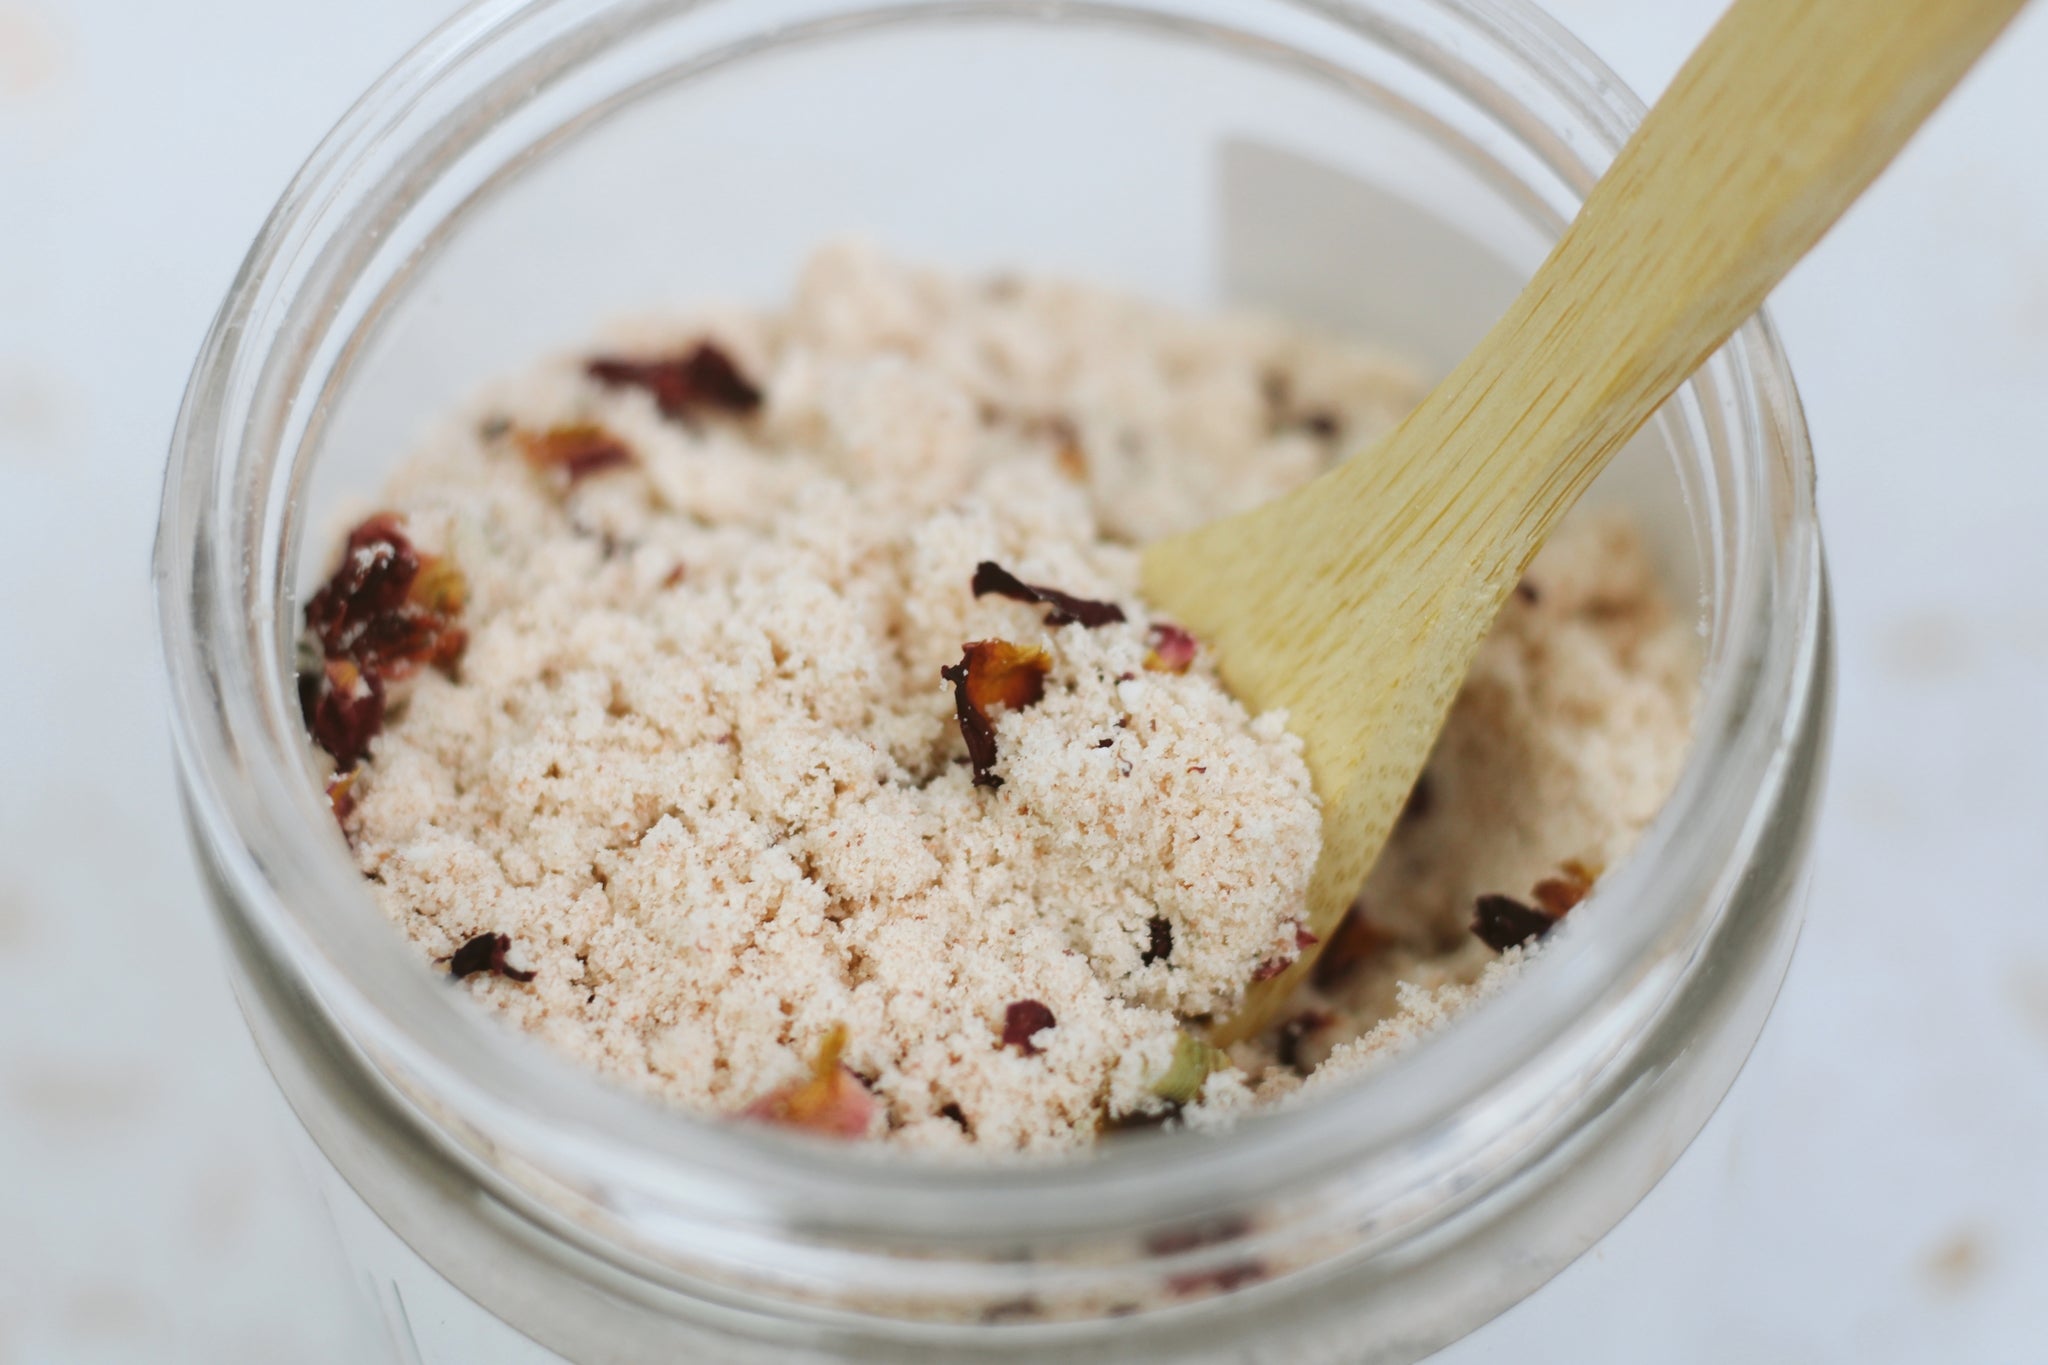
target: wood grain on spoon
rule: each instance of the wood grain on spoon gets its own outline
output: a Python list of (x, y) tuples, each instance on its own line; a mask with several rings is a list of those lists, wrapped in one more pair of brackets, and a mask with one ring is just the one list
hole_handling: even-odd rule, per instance
[[(1503, 319), (1393, 433), (1299, 491), (1252, 511), (1152, 545), (1144, 558), (1145, 592), (1213, 649), (1226, 684), (1254, 710), (1287, 707), (1324, 803), (1324, 850), (1310, 889), (1310, 927), (1326, 941), (1362, 883), (1431, 747), (1479, 641), (1550, 531), (1629, 436), (1731, 333), (1883, 167), (2023, 4), (2023, 0), (1738, 0), (1689, 61), (1587, 199), (1576, 220)], [(1226, 1042), (1256, 1031), (1312, 964), (1312, 947), (1284, 974), (1252, 985), (1242, 1010), (1215, 1030)]]

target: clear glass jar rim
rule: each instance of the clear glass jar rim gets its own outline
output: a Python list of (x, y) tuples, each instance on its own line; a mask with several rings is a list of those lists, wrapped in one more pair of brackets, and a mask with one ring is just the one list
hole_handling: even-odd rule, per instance
[[(835, 1228), (1002, 1238), (1026, 1229), (1115, 1229), (1142, 1218), (1204, 1213), (1222, 1188), (1249, 1198), (1265, 1171), (1266, 1192), (1413, 1155), (1419, 1134), (1439, 1137), (1429, 1170), (1485, 1143), (1474, 1117), (1478, 1099), (1546, 1083), (1542, 1059), (1689, 930), (1659, 884), (1708, 885), (1750, 834), (1744, 824), (1771, 783), (1811, 668), (1820, 588), (1810, 455), (1787, 362), (1765, 317), (1748, 322), (1722, 353), (1754, 463), (1730, 614), (1730, 649), (1704, 682), (1696, 742), (1676, 792), (1603, 894), (1639, 908), (1558, 940), (1513, 991), (1342, 1093), (1250, 1121), (1227, 1133), (1158, 1138), (1061, 1163), (953, 1167), (704, 1122), (610, 1088), (451, 1000), (401, 954), (398, 936), (361, 911), (360, 879), (329, 838), (301, 761), (277, 736), (278, 684), (249, 607), (249, 580), (264, 562), (262, 489), (238, 483), (264, 427), (245, 410), (286, 361), (268, 324), (308, 326), (295, 312), (309, 259), (348, 219), (362, 164), (392, 136), (420, 91), (457, 76), (487, 78), (494, 55), (578, 8), (579, 0), (484, 0), (445, 25), (375, 85), (317, 150), (264, 226), (201, 352), (172, 445), (156, 559), (160, 622), (188, 807), (242, 909), (367, 1052), (422, 1078), (482, 1145), (435, 1119), (428, 1124), (458, 1147), (547, 1154), (550, 1172), (695, 1208)], [(1440, 0), (1438, 8), (1618, 146), (1642, 108), (1600, 60), (1525, 0)], [(1345, 0), (1282, 0), (1443, 69), (1431, 39)], [(641, 23), (689, 4), (619, 5)], [(1045, 5), (947, 5), (1045, 18)], [(958, 1229), (960, 1200), (972, 1197), (981, 1228)], [(1120, 7), (1077, 2), (1063, 14), (1112, 13)]]

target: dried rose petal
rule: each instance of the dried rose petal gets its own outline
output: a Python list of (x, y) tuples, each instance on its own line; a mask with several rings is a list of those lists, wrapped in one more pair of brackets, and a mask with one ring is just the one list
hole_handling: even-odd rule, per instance
[(1148, 629), (1150, 649), (1143, 665), (1149, 670), (1184, 674), (1192, 664), (1197, 654), (1198, 644), (1194, 636), (1179, 626), (1163, 622), (1153, 622)]
[(1291, 966), (1297, 958), (1289, 955), (1276, 955), (1260, 962), (1251, 972), (1251, 980), (1255, 982), (1263, 982), (1279, 976)]
[(827, 1033), (813, 1061), (811, 1078), (787, 1084), (748, 1104), (741, 1116), (832, 1137), (855, 1138), (867, 1136), (877, 1103), (858, 1077), (840, 1062), (848, 1038), (844, 1024), (835, 1024)]
[(1510, 897), (1501, 895), (1485, 895), (1478, 898), (1472, 927), (1475, 935), (1498, 952), (1542, 937), (1554, 926), (1553, 917)]
[(997, 703), (1017, 710), (1035, 703), (1043, 696), (1044, 680), (1051, 667), (1051, 657), (1043, 648), (1019, 646), (1003, 640), (975, 641), (965, 646), (961, 664), (942, 668), (941, 677), (954, 684), (957, 716), (973, 768), (975, 785), (993, 788), (1001, 785), (1002, 779), (993, 772), (996, 756), (996, 741), (991, 709)]
[(625, 441), (598, 424), (557, 425), (544, 432), (519, 431), (515, 436), (529, 465), (537, 472), (558, 478), (570, 486), (600, 472), (631, 465), (635, 459), (632, 449)]
[(1312, 972), (1313, 983), (1322, 991), (1334, 991), (1344, 986), (1365, 962), (1391, 946), (1393, 940), (1366, 917), (1362, 903), (1353, 903), (1334, 931), (1331, 940), (1317, 959)]
[(1152, 916), (1148, 922), (1149, 945), (1141, 954), (1141, 964), (1146, 965), (1170, 959), (1174, 945), (1174, 935), (1171, 923), (1162, 916)]
[(326, 661), (349, 659), (379, 684), (401, 680), (422, 664), (450, 666), (461, 654), (467, 636), (453, 621), (467, 597), (467, 581), (450, 559), (418, 552), (391, 513), (380, 513), (365, 520), (350, 533), (338, 568), (306, 604), (305, 617), (308, 630)]
[(483, 971), (521, 983), (533, 981), (536, 972), (509, 967), (506, 959), (513, 942), (508, 935), (486, 932), (475, 935), (464, 943), (452, 956), (449, 963), (451, 976), (460, 979)]
[(420, 557), (394, 515), (381, 513), (364, 520), (349, 533), (339, 565), (324, 585), (308, 601), (305, 610), (306, 625), (326, 659), (356, 657), (362, 636), (381, 621), (403, 611), (421, 565)]
[(316, 744), (332, 756), (340, 770), (351, 769), (367, 755), (373, 738), (381, 729), (386, 709), (383, 684), (375, 674), (368, 673), (348, 658), (326, 660), (312, 707), (309, 729)]
[(971, 583), (974, 596), (998, 595), (1024, 602), (1044, 604), (1052, 609), (1046, 619), (1047, 624), (1055, 627), (1077, 622), (1091, 628), (1126, 620), (1125, 613), (1116, 604), (1077, 597), (1054, 589), (1028, 584), (992, 561), (982, 561), (977, 567)]
[(1011, 1004), (1006, 1007), (1001, 1043), (1005, 1047), (1016, 1046), (1027, 1056), (1038, 1055), (1042, 1050), (1032, 1040), (1042, 1030), (1054, 1028), (1056, 1023), (1052, 1010), (1037, 1000), (1023, 1000)]
[(1540, 907), (1554, 918), (1562, 917), (1581, 902), (1591, 890), (1595, 879), (1581, 863), (1571, 860), (1562, 865), (1559, 875), (1542, 879), (1533, 888), (1533, 897)]
[(454, 620), (467, 598), (467, 581), (450, 559), (418, 552), (393, 514), (381, 513), (363, 520), (349, 534), (339, 566), (306, 604), (307, 649), (321, 658), (320, 669), (303, 668), (299, 681), (301, 711), (313, 740), (346, 772), (363, 759), (384, 721), (387, 683), (402, 680), (424, 663), (450, 668), (463, 651), (467, 636)]
[(596, 357), (585, 366), (590, 377), (610, 387), (638, 387), (651, 394), (663, 415), (673, 419), (683, 419), (699, 411), (719, 411), (749, 415), (761, 406), (763, 394), (740, 370), (724, 350), (707, 339), (679, 356), (650, 360), (638, 360), (616, 357)]
[(357, 775), (356, 769), (337, 772), (329, 778), (325, 786), (325, 793), (337, 822), (346, 833), (347, 822), (355, 810), (356, 800), (353, 789)]

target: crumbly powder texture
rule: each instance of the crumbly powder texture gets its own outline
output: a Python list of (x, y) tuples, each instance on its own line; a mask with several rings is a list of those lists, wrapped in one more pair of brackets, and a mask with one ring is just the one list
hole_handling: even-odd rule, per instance
[[(1690, 734), (1699, 663), (1696, 632), (1670, 606), (1633, 523), (1618, 514), (1596, 512), (1575, 517), (1545, 548), (1481, 645), (1422, 779), (1421, 792), (1397, 825), (1353, 912), (1370, 925), (1376, 949), (1348, 975), (1301, 988), (1274, 1033), (1235, 1050), (1241, 1067), (1262, 1079), (1261, 1098), (1283, 1096), (1302, 1072), (1311, 1073), (1303, 1092), (1314, 1093), (1416, 1040), (1511, 980), (1529, 955), (1518, 948), (1496, 954), (1471, 933), (1476, 898), (1497, 893), (1532, 902), (1536, 885), (1574, 865), (1596, 876), (1620, 861), (1676, 782)], [(1275, 1043), (1294, 1020), (1293, 1066), (1277, 1066)]]
[[(1091, 1142), (1106, 1123), (1163, 1111), (1153, 1086), (1170, 1066), (1185, 1020), (1229, 1009), (1260, 964), (1292, 956), (1319, 838), (1317, 802), (1284, 714), (1248, 715), (1200, 656), (1185, 674), (1147, 667), (1153, 618), (1137, 595), (1137, 544), (1282, 493), (1392, 423), (1419, 394), (1414, 375), (1382, 354), (1257, 318), (1202, 319), (1094, 289), (1033, 280), (962, 280), (842, 246), (815, 257), (787, 308), (638, 324), (605, 339), (606, 352), (663, 354), (711, 337), (764, 392), (752, 416), (668, 417), (644, 390), (595, 383), (575, 355), (500, 384), (436, 433), (395, 477), (384, 499), (423, 548), (453, 558), (468, 579), (467, 650), (453, 674), (425, 670), (403, 688), (355, 783), (348, 833), (384, 909), (439, 962), (480, 932), (505, 934), (530, 981), (481, 972), (459, 986), (598, 1071), (693, 1108), (731, 1114), (804, 1077), (826, 1036), (845, 1025), (845, 1063), (877, 1098), (870, 1135), (925, 1149), (1047, 1150)], [(1203, 1123), (1296, 1090), (1304, 1049), (1351, 1072), (1459, 1005), (1495, 956), (1469, 935), (1472, 894), (1522, 891), (1561, 859), (1615, 860), (1669, 789), (1687, 735), (1692, 657), (1626, 523), (1594, 519), (1564, 534), (1532, 571), (1538, 600), (1511, 605), (1484, 650), (1431, 766), (1431, 808), (1403, 822), (1366, 896), (1384, 951), (1307, 1005), (1332, 1016), (1285, 1059), (1274, 1037), (1242, 1046), (1185, 1117)], [(976, 786), (944, 668), (991, 638), (1047, 649), (1052, 665), (1037, 703), (996, 713), (998, 787)], [(570, 484), (532, 469), (519, 434), (595, 424), (627, 444), (633, 458)], [(969, 591), (984, 559), (1034, 583), (1121, 605), (1124, 623), (1048, 625), (1046, 607)], [(1022, 1043), (1002, 1041), (1011, 1005), (1041, 1003), (1054, 1021)]]

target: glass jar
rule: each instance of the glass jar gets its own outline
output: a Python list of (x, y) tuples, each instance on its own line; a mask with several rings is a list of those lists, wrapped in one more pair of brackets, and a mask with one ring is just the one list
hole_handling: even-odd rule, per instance
[(1828, 721), (1830, 640), (1807, 440), (1787, 365), (1766, 320), (1753, 320), (1674, 398), (1594, 489), (1647, 521), (1675, 592), (1701, 602), (1704, 667), (1694, 749), (1663, 814), (1514, 987), (1341, 1093), (1215, 1134), (1134, 1137), (1072, 1162), (959, 1168), (696, 1120), (604, 1086), (448, 992), (379, 916), (338, 838), (307, 759), (292, 683), (296, 606), (348, 498), (373, 490), (423, 422), (473, 383), (584, 335), (608, 315), (710, 296), (776, 296), (818, 238), (854, 229), (907, 256), (967, 268), (1015, 266), (1100, 279), (1187, 304), (1247, 303), (1349, 328), (1443, 368), (1479, 335), (1537, 263), (1642, 111), (1616, 78), (1541, 13), (1512, 0), (543, 0), (478, 4), (429, 39), (357, 104), (288, 190), (237, 279), (198, 362), (174, 441), (155, 565), (186, 804), (254, 1035), (311, 1141), (346, 1243), (373, 1285), (400, 1360), (430, 1362), (863, 1359), (1412, 1361), (1509, 1306), (1590, 1245), (1672, 1164), (1727, 1089), (1761, 1026), (1792, 952)]

